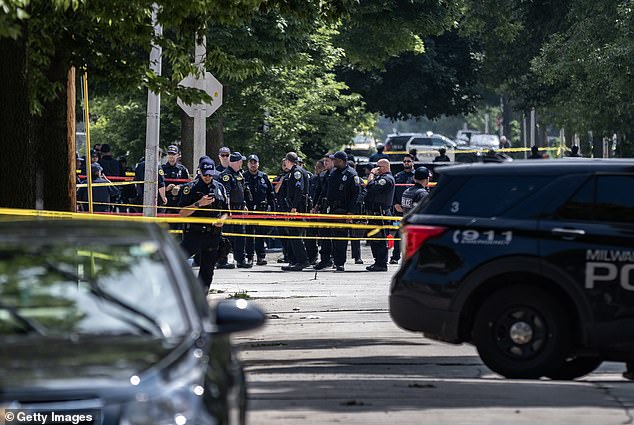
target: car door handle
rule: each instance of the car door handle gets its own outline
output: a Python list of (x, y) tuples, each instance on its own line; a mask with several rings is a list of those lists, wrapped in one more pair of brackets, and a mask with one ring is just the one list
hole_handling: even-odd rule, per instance
[(552, 228), (551, 233), (555, 235), (559, 235), (562, 236), (567, 239), (569, 238), (573, 238), (585, 235), (586, 231), (582, 229), (564, 228), (559, 228), (555, 227), (557, 228)]

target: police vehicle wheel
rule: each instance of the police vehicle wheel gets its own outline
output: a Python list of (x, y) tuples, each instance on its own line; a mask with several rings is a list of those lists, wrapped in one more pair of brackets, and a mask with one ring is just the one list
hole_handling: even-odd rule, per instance
[(472, 332), (473, 341), (483, 362), (492, 370), (508, 378), (536, 379), (549, 374), (563, 363), (570, 347), (570, 323), (560, 303), (546, 291), (526, 285), (513, 285), (495, 292), (486, 299), (476, 315)]
[(570, 380), (584, 376), (596, 370), (601, 364), (603, 360), (598, 357), (578, 357), (565, 359), (562, 365), (554, 371), (546, 375), (548, 377), (555, 380)]

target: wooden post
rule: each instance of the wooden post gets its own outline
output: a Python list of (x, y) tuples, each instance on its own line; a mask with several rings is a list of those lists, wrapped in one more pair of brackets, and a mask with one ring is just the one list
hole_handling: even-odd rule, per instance
[(67, 129), (68, 159), (69, 171), (68, 175), (69, 201), (69, 210), (76, 211), (76, 170), (77, 166), (76, 161), (76, 102), (76, 72), (74, 66), (68, 70), (67, 91)]

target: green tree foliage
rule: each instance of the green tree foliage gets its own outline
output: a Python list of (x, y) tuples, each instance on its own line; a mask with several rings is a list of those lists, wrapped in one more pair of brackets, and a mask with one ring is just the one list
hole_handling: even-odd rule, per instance
[(455, 115), (472, 111), (479, 96), (476, 86), (479, 63), (477, 56), (473, 55), (472, 47), (469, 40), (460, 37), (454, 32), (448, 32), (438, 36), (428, 38), (425, 42), (426, 48), (425, 53), (406, 53), (386, 61), (384, 70), (373, 70), (365, 71), (348, 67), (342, 67), (339, 72), (342, 78), (350, 87), (351, 91), (361, 93), (370, 111), (378, 112), (387, 117), (396, 120), (419, 116), (424, 116), (431, 119), (446, 115)]
[(581, 133), (593, 130), (596, 137), (609, 136), (618, 132), (630, 140), (634, 134), (634, 101), (634, 78), (631, 71), (634, 66), (634, 13), (630, 2), (613, 0), (598, 2), (575, 0), (567, 17), (567, 25), (544, 46), (542, 54), (532, 62), (534, 69), (546, 82), (566, 87), (551, 99), (550, 103), (553, 120), (559, 124)]

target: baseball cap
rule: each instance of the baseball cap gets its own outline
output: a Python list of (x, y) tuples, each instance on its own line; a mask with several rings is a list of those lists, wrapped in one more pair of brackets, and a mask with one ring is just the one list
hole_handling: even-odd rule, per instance
[(209, 156), (205, 155), (204, 155), (199, 158), (199, 164), (203, 162), (204, 161), (211, 161), (213, 164), (213, 159), (212, 161), (210, 157)]
[(414, 178), (417, 180), (428, 179), (430, 174), (428, 168), (422, 166), (415, 169)]
[(215, 168), (213, 162), (212, 162), (208, 160), (202, 160), (199, 166), (200, 174), (204, 176), (209, 176), (214, 174), (214, 170)]
[(91, 165), (91, 171), (92, 175), (96, 175), (100, 172), (104, 170), (103, 169), (99, 163), (94, 163), (92, 164)]
[(297, 163), (299, 159), (298, 155), (294, 152), (288, 152), (285, 157), (286, 160), (289, 161), (293, 163)]
[(328, 156), (332, 159), (336, 159), (334, 158), (340, 159), (346, 161), (348, 160), (348, 155), (343, 151), (338, 151), (333, 154)]
[(230, 149), (228, 147), (224, 147), (224, 146), (219, 149), (219, 154), (226, 153), (231, 153)]
[(248, 156), (248, 160), (250, 161), (253, 160), (257, 162), (259, 162), (259, 158), (256, 154), (252, 154)]
[(230, 163), (231, 162), (237, 162), (241, 160), (246, 160), (246, 158), (239, 152), (232, 152), (229, 158)]
[(167, 153), (178, 154), (179, 151), (177, 146), (173, 145), (169, 145), (167, 149)]

